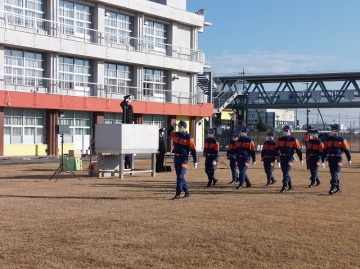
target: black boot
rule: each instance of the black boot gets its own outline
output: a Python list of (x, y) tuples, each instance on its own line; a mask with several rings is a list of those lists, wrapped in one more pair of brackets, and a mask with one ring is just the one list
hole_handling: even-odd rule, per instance
[(271, 184), (271, 179), (268, 179), (267, 182), (268, 183), (264, 186), (270, 186)]
[(316, 185), (314, 186), (318, 186), (321, 185), (321, 182), (318, 178), (316, 181)]
[(289, 182), (288, 187), (288, 191), (294, 190), (294, 187), (291, 182), (290, 184)]
[(183, 198), (188, 198), (190, 195), (190, 193), (188, 189), (186, 189), (185, 192), (185, 194)]
[(276, 183), (276, 179), (272, 177), (271, 180), (271, 184), (275, 184)]
[(172, 199), (172, 200), (176, 200), (180, 199), (180, 197), (181, 191), (178, 191), (177, 189), (176, 194)]
[(211, 187), (212, 181), (213, 180), (209, 180), (207, 186), (207, 187)]
[(315, 181), (311, 181), (311, 184), (307, 187), (311, 188), (315, 186)]
[(331, 195), (335, 193), (335, 185), (331, 185), (331, 187), (329, 191), (330, 196)]
[(214, 177), (212, 181), (212, 185), (215, 186), (218, 181), (218, 179)]
[(334, 193), (341, 193), (342, 191), (339, 185), (335, 187), (337, 188), (336, 189)]
[(286, 189), (287, 185), (285, 184), (283, 184), (283, 186), (280, 192), (283, 193), (287, 192), (286, 191)]
[(241, 190), (243, 187), (243, 183), (241, 183), (237, 186), (239, 187), (236, 187), (236, 189)]
[(246, 188), (250, 188), (251, 187), (251, 183), (250, 183), (249, 179), (247, 179), (245, 180), (246, 184)]

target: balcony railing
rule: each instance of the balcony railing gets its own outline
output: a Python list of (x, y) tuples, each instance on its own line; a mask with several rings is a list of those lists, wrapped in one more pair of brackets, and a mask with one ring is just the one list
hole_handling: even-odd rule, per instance
[(20, 92), (31, 92), (69, 96), (79, 96), (92, 98), (123, 99), (125, 95), (131, 94), (133, 96), (133, 100), (164, 103), (183, 104), (190, 104), (194, 105), (198, 104), (207, 103), (207, 96), (200, 93), (183, 92), (163, 89), (156, 89), (136, 87), (96, 83), (77, 81), (69, 81), (57, 80), (46, 78), (13, 75), (9, 74), (0, 74), (0, 90), (4, 90)]
[(106, 32), (102, 32), (92, 29), (42, 19), (26, 16), (19, 14), (0, 11), (0, 28), (2, 28), (41, 35), (45, 35), (58, 38), (86, 43), (90, 43), (102, 46), (147, 53), (152, 54), (159, 55), (196, 62), (205, 63), (205, 55), (202, 51), (189, 48), (180, 47), (162, 43), (150, 41), (144, 39), (127, 36), (116, 35)]

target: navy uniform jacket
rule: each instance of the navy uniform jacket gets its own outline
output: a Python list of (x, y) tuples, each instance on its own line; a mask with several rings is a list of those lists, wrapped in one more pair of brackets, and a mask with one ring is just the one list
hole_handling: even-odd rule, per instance
[(235, 142), (235, 146), (234, 149), (236, 150), (236, 154), (237, 158), (245, 158), (243, 157), (249, 158), (251, 157), (254, 163), (255, 161), (256, 163), (255, 152), (255, 148), (254, 143), (250, 138), (246, 137), (241, 137)]
[(297, 139), (291, 136), (282, 136), (284, 137), (280, 137), (277, 142), (275, 148), (276, 152), (278, 152), (281, 158), (282, 156), (289, 157), (293, 157), (294, 152), (296, 151), (300, 161), (302, 161), (302, 157), (301, 146)]
[(167, 132), (168, 136), (172, 138), (173, 140), (174, 149), (173, 151), (176, 157), (177, 156), (186, 156), (187, 159), (190, 151), (193, 158), (195, 164), (198, 162), (195, 145), (194, 140), (191, 135), (187, 132), (183, 133), (179, 132), (175, 132), (173, 126), (171, 126), (168, 130)]
[(217, 163), (218, 158), (218, 154), (220, 149), (220, 145), (218, 140), (216, 138), (212, 137), (209, 137), (205, 139), (205, 141), (203, 155), (204, 156), (208, 159), (212, 159), (212, 161), (216, 161)]
[(306, 158), (309, 159), (316, 159), (317, 161), (321, 159), (322, 162), (324, 162), (323, 153), (323, 143), (318, 139), (309, 139), (307, 143), (306, 154)]
[(231, 159), (235, 157), (236, 157), (236, 152), (235, 145), (236, 141), (233, 141), (232, 138), (228, 146), (227, 151), (227, 158)]
[(335, 137), (331, 136), (326, 139), (326, 140), (324, 144), (323, 157), (323, 158), (336, 156), (340, 157), (342, 154), (344, 152), (349, 162), (351, 160), (351, 156), (349, 146), (347, 142), (343, 137), (339, 136)]
[(264, 142), (261, 152), (261, 157), (263, 161), (265, 157), (267, 159), (265, 160), (274, 161), (277, 157), (278, 155), (275, 149), (276, 145), (276, 142), (272, 140), (269, 140)]
[(124, 100), (123, 100), (120, 105), (122, 107), (123, 111), (122, 123), (125, 124), (132, 124), (134, 122), (134, 118), (133, 109), (132, 105), (126, 102), (128, 101)]

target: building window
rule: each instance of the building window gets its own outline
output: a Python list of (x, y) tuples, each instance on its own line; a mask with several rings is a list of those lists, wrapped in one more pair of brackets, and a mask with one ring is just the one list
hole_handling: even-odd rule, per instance
[(45, 122), (45, 110), (32, 109), (10, 108), (5, 108), (4, 113), (4, 144), (28, 144), (45, 143)]
[(129, 16), (109, 11), (108, 14), (109, 15), (105, 17), (105, 37), (107, 42), (119, 44), (126, 45), (130, 43), (130, 38), (132, 35), (133, 28), (132, 24), (133, 18)]
[(45, 57), (42, 53), (4, 48), (4, 67), (6, 76), (5, 77), (5, 84), (17, 85), (34, 86), (44, 86), (44, 81)]
[(143, 94), (146, 96), (150, 96), (163, 95), (166, 85), (165, 79), (166, 79), (164, 71), (151, 69), (144, 69), (143, 76)]
[(146, 43), (146, 46), (148, 50), (152, 50), (163, 53), (166, 53), (166, 33), (167, 35), (166, 29), (166, 25), (148, 20), (145, 24), (145, 31), (144, 35)]
[(92, 11), (91, 7), (67, 1), (59, 0), (59, 18), (60, 20), (62, 33), (86, 40), (87, 41), (92, 41), (91, 37), (92, 21)]
[[(91, 112), (75, 111), (64, 111), (64, 117), (59, 119), (59, 125), (68, 125), (70, 128), (70, 134), (64, 134), (64, 143), (73, 143), (77, 144), (77, 143), (81, 144), (84, 139), (86, 145), (89, 143), (91, 131)], [(79, 149), (83, 149), (81, 145), (79, 146), (75, 146)], [(77, 139), (80, 137), (82, 139)], [(86, 138), (83, 137), (86, 136)], [(87, 148), (87, 146), (84, 147)]]
[[(157, 125), (159, 129), (160, 128), (166, 128), (166, 116), (162, 115), (152, 115), (144, 114), (143, 117), (143, 124), (153, 125)], [(164, 136), (166, 139), (166, 133), (165, 131)]]
[(131, 75), (130, 66), (123, 65), (112, 63), (105, 63), (104, 66), (104, 79), (105, 89), (106, 93), (127, 94), (129, 92), (127, 87), (131, 86)]
[(44, 29), (44, 22), (46, 6), (45, 7), (46, 0), (4, 0), (4, 9), (7, 14), (7, 23), (19, 26), (30, 28)]
[(59, 58), (59, 72), (60, 88), (65, 89), (72, 89), (84, 91), (89, 91), (90, 83), (92, 78), (91, 74), (91, 70), (90, 61), (85, 59), (81, 59), (69, 57), (61, 56)]
[(107, 124), (121, 124), (122, 122), (122, 113), (104, 113), (104, 123)]

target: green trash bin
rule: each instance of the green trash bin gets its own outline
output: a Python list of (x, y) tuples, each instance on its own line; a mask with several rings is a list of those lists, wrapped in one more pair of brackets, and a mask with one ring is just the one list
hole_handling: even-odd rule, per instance
[[(71, 170), (71, 171), (75, 170), (75, 158), (73, 157), (65, 157), (67, 158), (63, 158), (63, 163), (64, 163), (63, 167), (63, 171), (67, 171)], [(61, 163), (61, 158), (60, 161)]]

